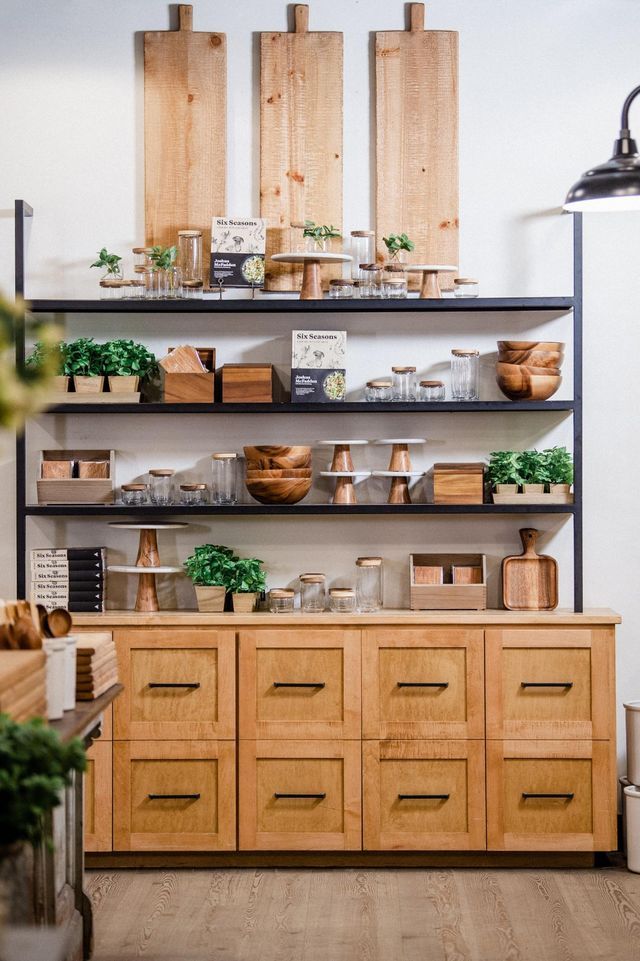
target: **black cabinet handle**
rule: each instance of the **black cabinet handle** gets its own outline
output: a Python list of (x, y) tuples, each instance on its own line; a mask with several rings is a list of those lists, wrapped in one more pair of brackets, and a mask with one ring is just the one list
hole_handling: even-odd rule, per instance
[(316, 793), (283, 793), (277, 792), (273, 794), (276, 800), (283, 799), (316, 799), (321, 800), (326, 798), (326, 792)]
[(409, 682), (397, 681), (397, 687), (402, 688), (419, 688), (423, 687), (432, 688), (446, 688), (449, 686), (449, 682)]
[(529, 682), (521, 681), (521, 688), (564, 688), (569, 689), (573, 687), (573, 682)]
[(428, 799), (431, 800), (448, 800), (450, 796), (449, 792), (444, 794), (398, 794), (398, 800)]
[(199, 682), (149, 682), (148, 687), (153, 689), (158, 688), (166, 688), (173, 689), (178, 688), (193, 689), (197, 689), (201, 686)]
[(540, 793), (522, 792), (522, 800), (537, 799), (558, 799), (571, 800), (575, 797), (573, 792), (561, 793)]
[(192, 794), (148, 794), (148, 799), (151, 800), (171, 799), (180, 800), (197, 800), (201, 797), (200, 793), (194, 793)]
[(320, 689), (326, 687), (325, 682), (281, 682), (273, 681), (273, 688), (316, 688)]

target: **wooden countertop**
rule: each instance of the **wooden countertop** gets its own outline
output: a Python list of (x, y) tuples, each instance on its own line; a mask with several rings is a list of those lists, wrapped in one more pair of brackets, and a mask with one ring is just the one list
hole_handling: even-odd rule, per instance
[(58, 732), (63, 741), (68, 741), (74, 737), (85, 737), (95, 727), (106, 708), (113, 702), (123, 689), (123, 684), (115, 684), (96, 700), (76, 702), (76, 708), (70, 711), (66, 711), (61, 719), (49, 722), (49, 726)]

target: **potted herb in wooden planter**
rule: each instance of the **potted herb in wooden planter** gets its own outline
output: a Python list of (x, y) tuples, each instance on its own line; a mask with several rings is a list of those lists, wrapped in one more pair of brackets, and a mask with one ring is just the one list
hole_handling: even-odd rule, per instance
[(218, 545), (206, 544), (195, 547), (193, 554), (188, 557), (184, 563), (186, 574), (193, 582), (200, 612), (215, 613), (224, 611), (226, 595), (231, 586), (236, 564), (239, 560), (230, 548)]
[(519, 458), (519, 470), (522, 481), (523, 493), (527, 494), (544, 495), (549, 478), (545, 452), (539, 452), (536, 450), (528, 450), (520, 453)]
[(332, 239), (341, 237), (340, 231), (332, 225), (317, 225), (313, 220), (305, 220), (303, 230), (303, 236), (307, 243), (307, 250), (310, 252), (323, 252), (327, 250), (328, 242)]
[(562, 494), (569, 495), (574, 478), (574, 470), (572, 457), (565, 447), (553, 447), (544, 451), (550, 494)]
[(258, 595), (266, 588), (266, 573), (261, 569), (262, 561), (257, 559), (239, 559), (235, 561), (230, 581), (234, 612), (239, 613), (245, 613), (252, 612), (256, 605)]
[(136, 343), (131, 340), (118, 339), (105, 343), (101, 349), (104, 373), (108, 376), (109, 391), (121, 393), (134, 393), (138, 391), (140, 380), (153, 373), (157, 370), (156, 356), (142, 344)]
[(520, 461), (521, 453), (516, 451), (496, 451), (491, 453), (486, 475), (493, 492), (499, 495), (516, 495), (523, 481), (520, 471)]
[(388, 257), (389, 261), (394, 262), (403, 262), (406, 257), (406, 253), (413, 251), (415, 246), (414, 242), (410, 240), (405, 232), (400, 234), (391, 234), (387, 237), (383, 237), (383, 241), (387, 249)]
[(57, 392), (68, 392), (70, 376), (63, 375), (66, 345), (61, 341), (50, 342), (39, 340), (35, 342), (32, 352), (25, 360), (25, 367), (29, 374), (42, 374), (47, 371), (51, 375), (52, 388)]
[(66, 344), (63, 373), (72, 377), (76, 393), (89, 393), (93, 394), (102, 392), (104, 388), (104, 377), (101, 347), (91, 338), (80, 338)]

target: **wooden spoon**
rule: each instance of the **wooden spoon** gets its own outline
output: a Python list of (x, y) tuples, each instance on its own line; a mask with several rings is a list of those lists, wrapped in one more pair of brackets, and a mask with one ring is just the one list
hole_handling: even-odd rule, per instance
[(72, 625), (72, 617), (66, 609), (62, 608), (57, 608), (47, 613), (46, 625), (51, 637), (60, 637), (65, 636), (70, 632)]

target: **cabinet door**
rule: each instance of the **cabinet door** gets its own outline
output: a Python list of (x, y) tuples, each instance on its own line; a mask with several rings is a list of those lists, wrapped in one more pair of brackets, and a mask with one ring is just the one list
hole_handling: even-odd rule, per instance
[(484, 850), (486, 846), (485, 823), (485, 796), (484, 743), (479, 740), (455, 741), (366, 741), (363, 746), (363, 778), (364, 846), (365, 850)]
[(235, 632), (228, 630), (193, 629), (167, 630), (163, 629), (136, 629), (115, 632), (121, 680), (125, 687), (114, 707), (114, 739), (152, 740), (165, 739), (227, 739), (235, 736)]
[(487, 738), (608, 739), (615, 736), (614, 634), (611, 629), (559, 628), (512, 628), (486, 631)]
[(361, 850), (361, 746), (359, 741), (241, 741), (239, 747), (240, 756), (239, 787), (239, 833), (241, 850)]
[(398, 627), (366, 630), (363, 634), (363, 738), (370, 739), (450, 738), (484, 738), (484, 664), (483, 631), (478, 629), (446, 628), (413, 629)]
[(234, 850), (236, 846), (235, 783), (235, 744), (230, 741), (210, 741), (122, 742), (114, 743), (114, 849), (118, 851), (201, 851)]
[(511, 740), (487, 742), (487, 800), (488, 850), (586, 851), (615, 849), (616, 845), (616, 798), (615, 751), (612, 743), (604, 741), (538, 741)]
[(87, 753), (87, 769), (84, 776), (84, 845), (86, 852), (112, 851), (112, 741), (99, 739), (92, 744)]
[(301, 739), (360, 738), (360, 654), (361, 640), (359, 631), (336, 629), (265, 629), (240, 632), (239, 680), (240, 700), (240, 737), (250, 739)]

